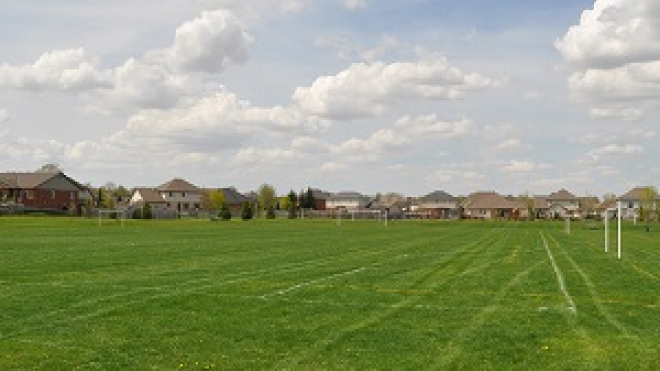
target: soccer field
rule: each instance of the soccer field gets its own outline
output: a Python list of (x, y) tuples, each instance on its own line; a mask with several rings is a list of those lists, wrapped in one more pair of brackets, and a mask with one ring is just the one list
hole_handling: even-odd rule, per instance
[(0, 370), (145, 370), (262, 369), (283, 370), (447, 369), (538, 370), (614, 369), (651, 370), (660, 368), (660, 225), (653, 225), (650, 233), (631, 225), (625, 225), (623, 259), (616, 260), (616, 232), (612, 229), (610, 253), (603, 252), (603, 232), (574, 222), (571, 235), (566, 234), (562, 223), (534, 222), (529, 223), (397, 221), (387, 226), (370, 221), (336, 223), (332, 221), (127, 221), (125, 226), (108, 222), (99, 227), (94, 220), (2, 217), (0, 227)]

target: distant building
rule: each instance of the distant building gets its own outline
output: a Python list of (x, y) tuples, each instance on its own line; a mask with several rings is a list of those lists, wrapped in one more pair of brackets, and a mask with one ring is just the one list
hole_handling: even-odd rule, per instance
[(80, 196), (87, 189), (70, 177), (59, 171), (41, 171), (32, 173), (0, 173), (0, 197), (5, 206), (10, 205), (28, 211), (73, 212), (79, 214), (83, 206)]

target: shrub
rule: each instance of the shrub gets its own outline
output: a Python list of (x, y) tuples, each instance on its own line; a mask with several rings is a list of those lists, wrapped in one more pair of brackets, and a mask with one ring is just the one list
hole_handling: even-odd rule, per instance
[(251, 220), (253, 217), (253, 212), (252, 207), (249, 202), (244, 202), (242, 206), (242, 219), (245, 220)]
[(275, 211), (274, 207), (270, 206), (267, 210), (266, 214), (266, 218), (269, 219), (275, 219), (276, 215), (275, 216)]
[(231, 212), (227, 205), (223, 202), (221, 205), (219, 213), (219, 217), (223, 220), (226, 221), (231, 220), (232, 216)]

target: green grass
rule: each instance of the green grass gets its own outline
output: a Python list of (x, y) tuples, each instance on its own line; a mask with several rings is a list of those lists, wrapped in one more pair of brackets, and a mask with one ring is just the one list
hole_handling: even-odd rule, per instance
[(523, 223), (398, 221), (386, 226), (372, 222), (290, 221), (217, 222), (203, 221), (128, 221), (125, 227), (109, 222), (98, 228), (95, 221), (64, 218), (0, 218), (0, 370), (67, 370), (285, 369), (298, 370), (432, 369), (529, 370), (653, 370), (660, 366), (660, 226), (654, 225), (650, 233), (628, 224), (624, 231), (624, 259), (616, 260), (613, 230), (611, 252), (603, 252), (603, 233), (574, 222), (571, 236), (564, 234), (562, 223), (540, 222)]

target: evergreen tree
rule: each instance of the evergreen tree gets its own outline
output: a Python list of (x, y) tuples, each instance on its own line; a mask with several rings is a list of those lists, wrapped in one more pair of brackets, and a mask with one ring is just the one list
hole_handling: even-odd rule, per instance
[(315, 201), (312, 189), (310, 188), (312, 187), (308, 187), (306, 200), (307, 202), (307, 208), (312, 210), (315, 209)]
[(149, 204), (145, 203), (142, 207), (142, 218), (145, 219), (151, 219), (153, 218), (151, 206)]
[(242, 219), (245, 220), (251, 220), (253, 217), (253, 211), (252, 207), (249, 202), (244, 202), (242, 206)]
[(289, 219), (295, 219), (297, 216), (297, 197), (294, 191), (292, 190), (291, 190), (288, 196), (289, 200), (288, 209), (288, 215)]
[(226, 203), (223, 202), (220, 207), (220, 211), (219, 215), (222, 220), (227, 221), (231, 219), (232, 218), (232, 214), (229, 208)]

